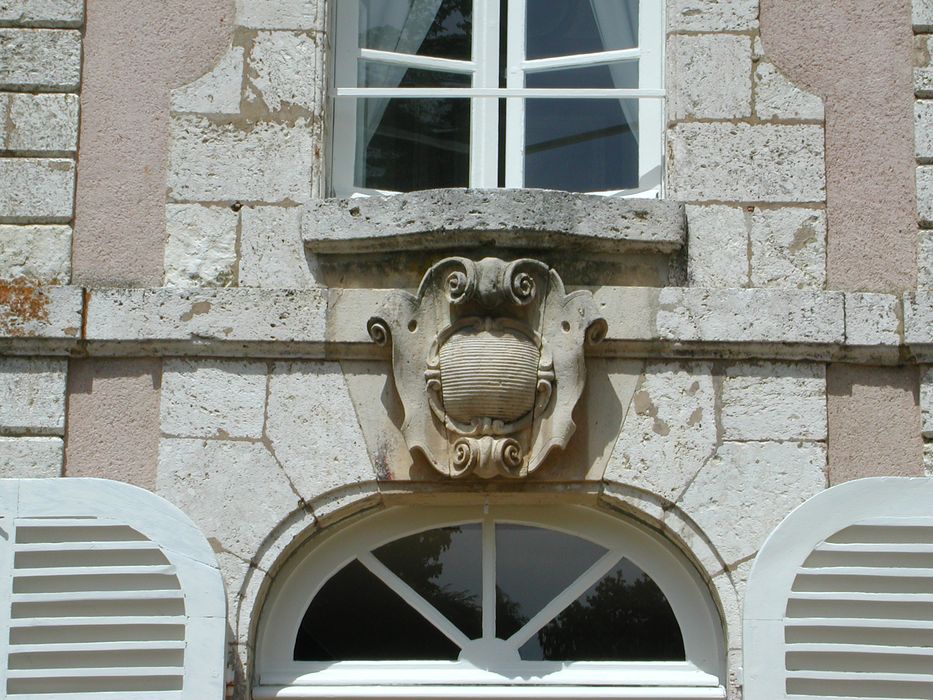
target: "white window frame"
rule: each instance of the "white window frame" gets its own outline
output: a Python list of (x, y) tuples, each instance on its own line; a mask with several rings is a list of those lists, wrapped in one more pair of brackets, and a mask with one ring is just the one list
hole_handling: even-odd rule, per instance
[[(694, 568), (668, 543), (642, 526), (579, 506), (517, 507), (476, 506), (464, 507), (396, 507), (356, 522), (321, 541), (312, 541), (299, 548), (275, 578), (260, 619), (257, 650), (257, 682), (252, 698), (402, 697), (693, 698), (724, 698), (724, 646), (721, 619), (708, 591)], [(354, 560), (359, 560), (431, 621), (441, 614), (389, 572), (388, 577), (370, 552), (383, 544), (431, 528), (477, 522), (483, 523), (483, 641), (495, 639), (495, 544), (493, 522), (511, 522), (556, 530), (587, 538), (610, 552), (526, 624), (534, 633), (612, 567), (622, 555), (649, 575), (666, 597), (681, 628), (687, 662), (523, 662), (490, 670), (462, 661), (309, 662), (292, 660), (298, 630), (310, 602), (330, 577)], [(454, 639), (462, 633), (444, 620), (437, 627)], [(513, 638), (515, 649), (524, 641)], [(488, 645), (494, 654), (496, 643)]]
[[(358, 46), (359, 0), (337, 0), (335, 14), (334, 84), (329, 93), (334, 105), (331, 175), (332, 189), (337, 196), (393, 194), (397, 192), (362, 188), (353, 184), (357, 155), (357, 99), (368, 97), (409, 98), (471, 98), (470, 171), (469, 188), (496, 188), (498, 184), (498, 99), (506, 98), (505, 188), (523, 188), (524, 174), (525, 98), (561, 99), (574, 98), (616, 99), (631, 98), (639, 99), (639, 184), (636, 188), (592, 193), (613, 196), (660, 198), (663, 186), (664, 118), (664, 3), (660, 0), (639, 0), (638, 48), (525, 60), (525, 21), (527, 0), (509, 0), (508, 17), (499, 17), (500, 0), (474, 0), (473, 15), (472, 60), (454, 60), (366, 49)], [(552, 70), (593, 66), (620, 61), (636, 61), (639, 65), (639, 87), (631, 89), (525, 88), (525, 75)], [(442, 70), (471, 76), (471, 88), (369, 88), (357, 86), (358, 61), (366, 59), (415, 68)], [(507, 47), (506, 88), (498, 87), (499, 31), (501, 21), (507, 21)]]

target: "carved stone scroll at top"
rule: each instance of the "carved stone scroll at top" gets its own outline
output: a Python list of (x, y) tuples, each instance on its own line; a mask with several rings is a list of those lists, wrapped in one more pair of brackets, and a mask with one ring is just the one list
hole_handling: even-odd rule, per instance
[(392, 347), (393, 376), (405, 414), (401, 429), (410, 450), (421, 452), (438, 471), (451, 477), (524, 477), (539, 467), (553, 449), (563, 449), (576, 429), (571, 415), (585, 384), (584, 344), (599, 342), (605, 334), (606, 321), (598, 316), (591, 294), (585, 290), (567, 294), (557, 273), (542, 262), (525, 258), (510, 262), (491, 257), (478, 261), (452, 256), (428, 269), (415, 296), (401, 291), (393, 293), (382, 310), (367, 323), (373, 342)]

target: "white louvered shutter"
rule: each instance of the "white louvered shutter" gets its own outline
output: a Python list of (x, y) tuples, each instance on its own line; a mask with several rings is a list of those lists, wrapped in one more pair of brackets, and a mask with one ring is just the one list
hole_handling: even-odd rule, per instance
[(10, 700), (132, 698), (156, 700), (222, 698), (225, 627), (225, 597), (216, 561), (202, 534), (180, 511), (152, 493), (120, 483), (94, 479), (0, 480), (0, 600), (5, 601), (0, 612), (0, 682)]

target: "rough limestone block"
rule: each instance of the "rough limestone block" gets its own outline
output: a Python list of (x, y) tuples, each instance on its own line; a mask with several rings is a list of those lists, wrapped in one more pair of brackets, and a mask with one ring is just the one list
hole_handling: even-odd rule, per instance
[(918, 246), (918, 288), (933, 292), (933, 230), (921, 230), (918, 235), (919, 239)]
[(929, 477), (933, 477), (933, 442), (924, 442), (923, 462), (925, 475)]
[(323, 40), (320, 35), (281, 31), (266, 31), (257, 33), (249, 59), (249, 72), (252, 87), (270, 111), (277, 112), (283, 107), (298, 106), (315, 114), (321, 111), (320, 97), (322, 93), (319, 87), (323, 79)]
[(75, 172), (75, 162), (67, 159), (0, 158), (0, 220), (10, 223), (29, 223), (33, 222), (54, 223), (65, 223), (71, 219), (72, 213)]
[(919, 290), (914, 294), (904, 296), (904, 331), (905, 339), (908, 344), (933, 344), (933, 293)]
[(92, 340), (115, 341), (163, 340), (172, 341), (207, 342), (213, 339), (232, 342), (280, 341), (318, 345), (325, 340), (326, 294), (319, 289), (299, 290), (206, 289), (192, 290), (152, 289), (113, 289), (109, 290), (94, 290), (89, 299), (87, 313), (87, 337)]
[(667, 0), (667, 13), (668, 31), (705, 31), (709, 32), (732, 31), (742, 31), (758, 28), (758, 0), (732, 0), (724, 2), (720, 0)]
[(62, 437), (0, 437), (0, 478), (52, 478), (62, 476), (62, 469), (64, 450)]
[(276, 362), (270, 380), (268, 402), (268, 435), (270, 447), (297, 490), (306, 501), (344, 485), (374, 480), (375, 476), (366, 448), (364, 438), (339, 364), (334, 362)]
[(244, 71), (244, 48), (239, 46), (233, 46), (223, 55), (211, 71), (190, 83), (172, 91), (171, 105), (172, 111), (208, 114), (239, 114)]
[(0, 338), (31, 339), (48, 339), (74, 341), (80, 336), (82, 320), (83, 294), (81, 288), (60, 286), (33, 286), (25, 282), (17, 281), (13, 283), (0, 282)]
[(70, 226), (60, 225), (0, 225), (0, 279), (20, 279), (46, 284), (67, 284), (70, 280), (72, 230)]
[(918, 160), (928, 162), (933, 159), (933, 100), (919, 100), (915, 102), (915, 139), (916, 155)]
[(702, 287), (745, 287), (749, 284), (748, 268), (748, 222), (745, 211), (741, 208), (718, 205), (708, 206), (687, 206), (688, 236), (688, 274), (691, 285)]
[(924, 371), (921, 377), (920, 392), (920, 403), (922, 415), (922, 424), (923, 436), (926, 438), (933, 438), (933, 366), (927, 366)]
[(675, 200), (698, 201), (708, 200), (780, 202), (820, 202), (825, 199), (824, 178), (824, 132), (820, 125), (798, 125), (698, 123), (684, 123), (675, 126), (668, 131), (668, 144), (670, 151), (670, 197)]
[(926, 32), (933, 31), (933, 0), (912, 0), (912, 19), (914, 30), (918, 32)]
[(0, 434), (64, 435), (65, 391), (67, 365), (67, 359), (0, 357)]
[(917, 168), (916, 180), (918, 216), (922, 225), (927, 226), (933, 226), (933, 166), (921, 166)]
[(297, 207), (245, 207), (242, 211), (240, 253), (238, 281), (240, 286), (301, 288), (315, 285), (315, 272), (317, 267), (313, 259), (306, 255), (300, 227), (302, 209)]
[[(933, 68), (930, 58), (933, 53), (933, 36), (915, 36), (915, 68), (913, 72), (915, 95), (919, 98), (933, 98)], [(917, 61), (918, 57), (922, 57), (921, 61)]]
[(161, 397), (161, 434), (177, 437), (261, 438), (264, 426), (267, 377), (266, 363), (228, 360), (194, 360), (173, 358), (165, 360)]
[(731, 365), (726, 368), (722, 388), (722, 424), (725, 440), (824, 440), (827, 436), (825, 367), (821, 364), (792, 364), (764, 362)]
[(820, 289), (824, 287), (826, 272), (826, 224), (824, 212), (820, 210), (787, 207), (778, 209), (766, 209), (756, 208), (752, 216), (750, 238), (751, 260), (751, 284), (757, 287), (795, 287), (801, 289)]
[(843, 294), (836, 292), (812, 292), (796, 290), (732, 289), (713, 290), (694, 288), (665, 288), (660, 291), (657, 324), (658, 337), (663, 340), (714, 342), (771, 343), (840, 343), (844, 341)]
[(809, 93), (795, 85), (771, 63), (763, 61), (758, 63), (755, 72), (755, 114), (761, 119), (795, 119), (822, 120), (824, 115), (823, 101), (819, 96)]
[(0, 89), (18, 88), (53, 89), (64, 91), (77, 91), (80, 83), (81, 57), (81, 32), (72, 30), (38, 29), (0, 29)]
[(170, 199), (174, 201), (212, 201), (231, 202), (238, 200), (275, 203), (283, 201), (302, 202), (310, 198), (314, 159), (315, 129), (307, 119), (297, 119), (294, 125), (261, 122), (243, 128), (233, 124), (215, 124), (205, 118), (188, 115), (179, 115), (172, 118), (172, 141), (168, 182)]
[(256, 29), (282, 29), (315, 30), (323, 31), (326, 13), (323, 0), (236, 0), (236, 23), (240, 26)]
[(899, 297), (894, 295), (874, 293), (845, 293), (846, 342), (850, 345), (863, 345), (897, 347), (901, 341), (901, 305)]
[(679, 504), (707, 535), (729, 565), (754, 554), (774, 528), (797, 506), (826, 487), (825, 467), (826, 451), (822, 444), (777, 443), (772, 442), (734, 443), (728, 442), (722, 445), (689, 487)]
[(709, 118), (730, 119), (750, 116), (752, 88), (749, 66), (751, 62), (751, 37), (743, 35), (710, 34), (700, 35), (675, 35), (668, 36), (667, 48), (669, 59), (669, 119), (674, 122), (687, 118)]
[(75, 152), (77, 145), (79, 106), (79, 97), (75, 94), (11, 94), (9, 102), (9, 132), (7, 136), (7, 148), (13, 151), (30, 153), (39, 152), (57, 152), (64, 153)]
[(709, 363), (651, 363), (646, 366), (644, 376), (634, 395), (632, 404), (610, 458), (605, 475), (606, 479), (636, 486), (674, 501), (704, 463), (715, 451), (717, 443), (716, 414), (716, 400), (712, 370)]
[(84, 5), (83, 0), (0, 0), (0, 21), (18, 24), (24, 26), (40, 25), (45, 26), (78, 27), (83, 23)]
[(166, 208), (165, 286), (191, 287), (210, 286), (219, 287), (235, 285), (236, 280), (236, 247), (238, 214), (226, 206), (176, 205), (168, 204)]
[(264, 539), (285, 517), (299, 506), (299, 500), (279, 465), (263, 444), (257, 442), (168, 438), (161, 440), (156, 492), (183, 510), (198, 526), (206, 537), (216, 539), (223, 550), (250, 561)]

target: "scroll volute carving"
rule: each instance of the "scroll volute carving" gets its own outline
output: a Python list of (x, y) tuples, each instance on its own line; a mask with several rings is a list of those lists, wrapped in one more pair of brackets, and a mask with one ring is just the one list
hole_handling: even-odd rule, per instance
[(393, 375), (405, 414), (401, 429), (410, 450), (421, 452), (438, 471), (451, 477), (523, 477), (535, 470), (553, 449), (563, 449), (576, 429), (571, 416), (585, 383), (584, 344), (599, 342), (605, 334), (606, 321), (599, 317), (590, 292), (582, 291), (567, 294), (557, 273), (542, 262), (525, 258), (510, 263), (493, 257), (477, 261), (453, 256), (434, 265), (425, 275), (416, 295), (395, 291), (379, 314), (369, 320), (368, 330), (374, 342), (392, 347)]

